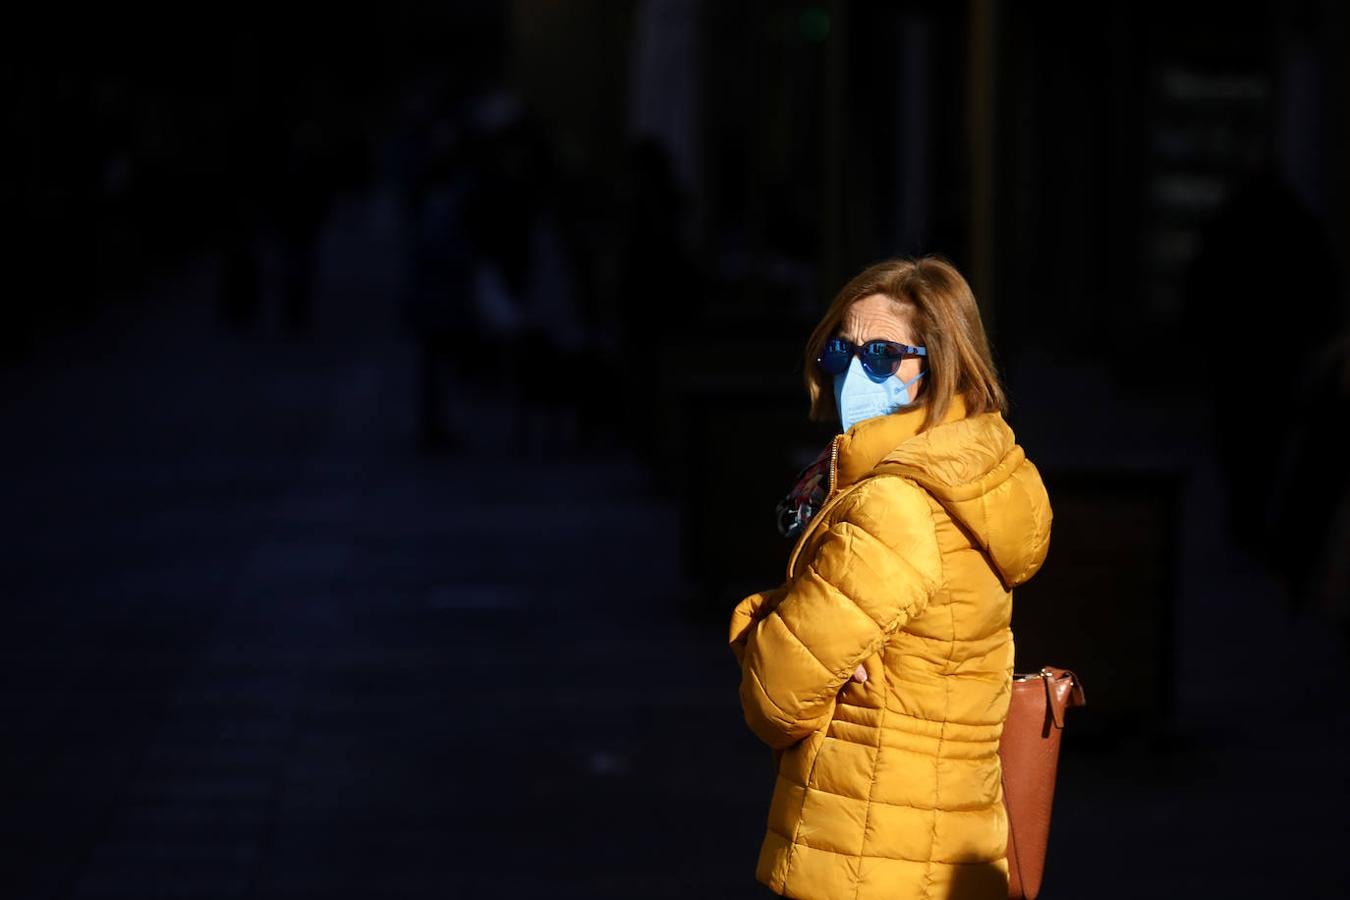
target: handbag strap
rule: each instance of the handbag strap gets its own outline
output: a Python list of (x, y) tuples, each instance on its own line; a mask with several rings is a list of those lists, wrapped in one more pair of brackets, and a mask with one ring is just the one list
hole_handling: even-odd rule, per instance
[(1080, 681), (1072, 670), (1051, 666), (1043, 666), (1040, 673), (1045, 686), (1048, 707), (1054, 723), (1057, 728), (1063, 729), (1065, 711), (1071, 707), (1085, 706), (1085, 695)]

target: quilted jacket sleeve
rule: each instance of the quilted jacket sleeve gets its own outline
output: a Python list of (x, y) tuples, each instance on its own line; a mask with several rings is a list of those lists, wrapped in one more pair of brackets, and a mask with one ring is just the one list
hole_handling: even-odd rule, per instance
[(768, 610), (746, 627), (739, 694), (747, 725), (774, 749), (786, 747), (828, 724), (837, 693), (861, 661), (876, 653), (889, 637), (923, 609), (941, 581), (941, 558), (927, 497), (920, 488), (899, 477), (875, 477), (844, 500), (836, 520), (817, 545), (812, 558), (779, 590)]
[(729, 633), (729, 645), (738, 663), (743, 663), (745, 645), (753, 626), (780, 602), (785, 591), (785, 585), (774, 589), (753, 594), (740, 601), (732, 612)]

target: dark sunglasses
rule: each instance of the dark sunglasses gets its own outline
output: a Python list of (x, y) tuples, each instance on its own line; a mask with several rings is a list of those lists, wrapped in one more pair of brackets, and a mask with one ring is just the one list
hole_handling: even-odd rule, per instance
[(880, 339), (867, 341), (860, 346), (842, 338), (832, 338), (826, 342), (816, 362), (825, 373), (834, 376), (844, 374), (850, 366), (852, 357), (857, 354), (867, 375), (875, 379), (884, 379), (894, 374), (903, 359), (914, 357), (926, 357), (926, 348)]

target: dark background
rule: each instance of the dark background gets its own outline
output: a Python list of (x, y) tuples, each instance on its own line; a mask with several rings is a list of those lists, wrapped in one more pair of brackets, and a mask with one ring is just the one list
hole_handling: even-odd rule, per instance
[(1089, 705), (1069, 713), (1043, 897), (1346, 897), (1350, 508), (1343, 434), (1350, 417), (1347, 305), (1349, 15), (1340, 3), (932, 3), (519, 0), (279, 13), (210, 4), (136, 17), (119, 8), (13, 14), (0, 37), (3, 95), (0, 465), (5, 477), (0, 688), (0, 897), (759, 897), (753, 873), (772, 785), (771, 755), (743, 726), (725, 625), (741, 595), (779, 583), (788, 547), (774, 530), (774, 503), (832, 431), (806, 421), (800, 348), (834, 291), (870, 261), (931, 251), (950, 257), (975, 286), (1012, 399), (1011, 424), (1048, 483), (1057, 521), (1045, 570), (1015, 597), (1018, 671), (1054, 664), (1079, 673)]

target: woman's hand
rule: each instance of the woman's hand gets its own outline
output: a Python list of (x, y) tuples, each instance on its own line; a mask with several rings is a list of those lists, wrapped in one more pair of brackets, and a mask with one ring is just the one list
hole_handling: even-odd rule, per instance
[(861, 683), (864, 683), (869, 679), (864, 665), (860, 663), (852, 675), (851, 680)]

